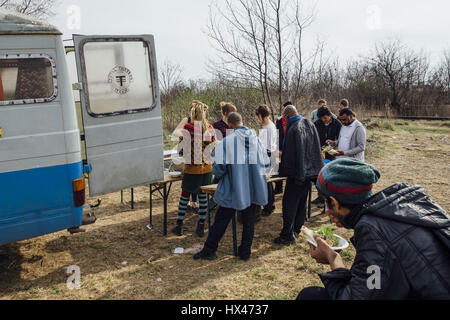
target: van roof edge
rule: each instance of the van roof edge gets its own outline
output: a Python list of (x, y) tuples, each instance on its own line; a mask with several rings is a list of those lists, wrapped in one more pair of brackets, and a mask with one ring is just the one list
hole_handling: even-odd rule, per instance
[(58, 28), (46, 22), (33, 17), (18, 13), (0, 9), (0, 35), (21, 35), (26, 34), (57, 35), (61, 35), (62, 33)]

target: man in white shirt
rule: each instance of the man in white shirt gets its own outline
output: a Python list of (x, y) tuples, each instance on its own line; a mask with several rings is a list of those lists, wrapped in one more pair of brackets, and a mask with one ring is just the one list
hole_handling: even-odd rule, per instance
[(345, 108), (340, 111), (339, 119), (343, 125), (341, 129), (339, 137), (337, 141), (328, 140), (327, 143), (337, 148), (338, 153), (335, 158), (351, 157), (363, 161), (365, 161), (365, 156), (364, 154), (366, 146), (366, 130), (362, 123), (357, 120), (355, 115), (349, 108)]

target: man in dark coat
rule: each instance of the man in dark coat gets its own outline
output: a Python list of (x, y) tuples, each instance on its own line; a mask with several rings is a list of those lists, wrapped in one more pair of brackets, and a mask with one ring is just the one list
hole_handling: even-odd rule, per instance
[(291, 105), (284, 108), (283, 115), (288, 123), (285, 138), (281, 162), (279, 170), (281, 176), (288, 177), (283, 198), (283, 228), (278, 238), (273, 241), (278, 244), (291, 244), (295, 242), (294, 232), (299, 233), (304, 223), (306, 216), (306, 208), (308, 192), (310, 187), (311, 181), (316, 179), (323, 165), (321, 150), (318, 133), (314, 125), (308, 120), (298, 114), (297, 109)]
[[(318, 109), (317, 114), (318, 120), (313, 124), (315, 125), (319, 135), (320, 143), (321, 147), (327, 146), (326, 140), (330, 140), (335, 141), (339, 139), (339, 135), (342, 125), (339, 120), (333, 117), (331, 112), (327, 106), (323, 106)], [(329, 160), (333, 160), (336, 158), (331, 155), (327, 153), (325, 158)]]
[(378, 181), (380, 174), (376, 168), (359, 160), (351, 158), (344, 158), (333, 161), (322, 170), (316, 184), (319, 191), (326, 201), (328, 209), (327, 213), (339, 227), (354, 229), (354, 236), (351, 240), (356, 250), (355, 260), (350, 270), (346, 269), (339, 254), (331, 249), (326, 242), (316, 237), (317, 247), (311, 246), (311, 256), (320, 263), (329, 264), (332, 271), (320, 276), (326, 288), (316, 287), (305, 288), (299, 295), (298, 300), (312, 300), (330, 299), (334, 300), (379, 299), (387, 300), (394, 299), (450, 299), (450, 218), (446, 211), (431, 200), (423, 187), (398, 183), (372, 196), (372, 185)]

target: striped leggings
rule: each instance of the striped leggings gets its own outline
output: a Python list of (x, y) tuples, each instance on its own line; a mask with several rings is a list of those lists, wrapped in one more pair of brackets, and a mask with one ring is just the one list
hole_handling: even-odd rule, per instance
[[(189, 199), (191, 195), (189, 192), (183, 190), (180, 199), (178, 211), (178, 219), (177, 223), (182, 224), (184, 220), (186, 212)], [(199, 195), (198, 193), (199, 205), (199, 222), (200, 224), (204, 224), (206, 219), (207, 209), (207, 198), (206, 194), (202, 193), (200, 193)]]

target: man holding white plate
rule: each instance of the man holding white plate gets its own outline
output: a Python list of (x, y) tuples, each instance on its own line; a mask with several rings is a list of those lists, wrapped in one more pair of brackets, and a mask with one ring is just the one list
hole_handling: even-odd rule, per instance
[(319, 275), (325, 287), (309, 287), (300, 292), (297, 300), (365, 300), (450, 299), (450, 218), (444, 209), (431, 200), (422, 186), (411, 186), (405, 183), (398, 183), (374, 195), (372, 193), (373, 184), (379, 180), (381, 174), (375, 167), (352, 158), (344, 158), (335, 160), (323, 168), (316, 183), (317, 189), (326, 202), (328, 216), (340, 227), (354, 230), (354, 236), (351, 240), (356, 250), (355, 258), (351, 269), (346, 268), (339, 254), (317, 235), (313, 235), (318, 246), (310, 245), (311, 255), (317, 262), (330, 265), (331, 272)]

